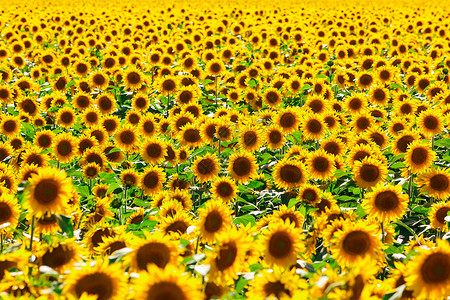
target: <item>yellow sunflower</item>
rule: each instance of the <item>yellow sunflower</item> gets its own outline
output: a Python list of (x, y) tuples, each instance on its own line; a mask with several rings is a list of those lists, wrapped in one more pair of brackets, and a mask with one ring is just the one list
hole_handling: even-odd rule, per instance
[(9, 223), (9, 225), (0, 229), (1, 232), (5, 232), (11, 229), (15, 229), (18, 223), (19, 217), (21, 211), (20, 206), (17, 202), (18, 201), (14, 198), (14, 194), (4, 193), (0, 196), (0, 225), (7, 223)]
[(71, 194), (72, 186), (71, 180), (66, 176), (65, 172), (49, 167), (40, 168), (37, 173), (32, 175), (26, 188), (27, 193), (26, 196), (26, 204), (31, 210), (33, 215), (40, 216), (46, 213), (63, 213)]
[(141, 155), (147, 163), (153, 164), (157, 164), (163, 161), (167, 151), (166, 148), (166, 144), (163, 140), (153, 138), (149, 139), (148, 139), (141, 143), (140, 149), (141, 149), (140, 153)]
[(235, 181), (228, 177), (217, 176), (212, 182), (211, 187), (211, 191), (213, 198), (216, 198), (221, 200), (226, 203), (233, 201), (237, 196), (237, 187), (235, 183)]
[(254, 157), (254, 156), (249, 153), (243, 152), (239, 153), (235, 151), (230, 157), (228, 168), (229, 173), (233, 178), (239, 182), (247, 182), (251, 178), (255, 177), (257, 174), (257, 170), (258, 166)]
[(450, 212), (450, 203), (446, 202), (441, 202), (433, 204), (432, 208), (428, 215), (429, 220), (430, 218), (430, 223), (431, 227), (435, 229), (439, 229), (442, 231), (447, 231), (448, 229), (448, 221), (444, 220), (447, 216), (448, 212)]
[(172, 265), (169, 265), (163, 270), (153, 266), (149, 267), (147, 272), (141, 272), (139, 278), (133, 282), (133, 299), (148, 299), (152, 300), (163, 299), (174, 299), (195, 300), (204, 298), (201, 290), (202, 284), (199, 278), (194, 277), (177, 268)]
[(448, 170), (438, 169), (432, 168), (426, 172), (419, 175), (417, 183), (421, 186), (421, 191), (424, 192), (430, 196), (440, 199), (446, 199), (450, 194), (450, 174)]
[(400, 185), (386, 185), (379, 183), (374, 187), (372, 191), (366, 194), (362, 204), (362, 206), (370, 218), (380, 220), (388, 223), (402, 218), (403, 215), (406, 211), (409, 200), (408, 195), (402, 193), (402, 189)]
[(196, 175), (196, 179), (200, 182), (205, 182), (210, 180), (215, 177), (219, 173), (220, 167), (219, 162), (216, 156), (211, 154), (206, 154), (206, 155), (202, 157), (198, 157), (193, 163), (193, 170)]
[(431, 166), (436, 157), (436, 152), (431, 149), (430, 144), (419, 140), (414, 140), (408, 147), (406, 153), (405, 159), (406, 163), (410, 168), (412, 173), (423, 173), (427, 168)]
[(325, 180), (330, 179), (333, 175), (333, 174), (336, 169), (334, 163), (334, 157), (330, 154), (329, 154), (324, 150), (320, 149), (310, 153), (306, 163), (308, 167), (310, 173), (310, 177), (314, 179)]
[(150, 166), (144, 170), (139, 179), (140, 186), (143, 190), (146, 195), (152, 195), (162, 190), (163, 184), (166, 180), (166, 175), (162, 168), (154, 166)]
[(199, 217), (198, 226), (199, 234), (204, 242), (212, 244), (216, 242), (218, 236), (223, 233), (229, 230), (231, 226), (231, 216), (232, 212), (228, 206), (224, 205), (221, 201), (217, 200), (210, 200), (205, 203), (204, 207), (198, 208), (198, 219)]
[(306, 181), (307, 177), (307, 173), (304, 164), (294, 159), (283, 159), (276, 164), (272, 174), (275, 184), (278, 188), (291, 189), (299, 187)]
[(66, 295), (72, 295), (80, 298), (85, 292), (90, 295), (94, 295), (99, 299), (122, 299), (126, 296), (128, 291), (126, 283), (126, 278), (119, 264), (114, 264), (108, 265), (108, 261), (102, 261), (96, 260), (94, 266), (92, 262), (79, 269), (75, 269), (69, 274), (65, 280), (66, 284), (63, 289), (63, 293)]
[(261, 238), (259, 248), (264, 258), (264, 262), (271, 266), (275, 265), (281, 267), (288, 268), (295, 264), (299, 253), (303, 247), (302, 242), (300, 238), (302, 235), (299, 228), (295, 228), (293, 223), (290, 223), (288, 218), (286, 222), (280, 222), (270, 223), (268, 230), (263, 233), (263, 237)]
[(385, 182), (388, 171), (387, 167), (384, 162), (378, 161), (370, 157), (368, 157), (356, 162), (355, 163), (352, 172), (355, 176), (354, 179), (357, 185), (362, 188), (366, 189), (370, 189), (380, 182)]
[(443, 299), (449, 297), (450, 285), (450, 251), (448, 245), (445, 241), (438, 241), (437, 247), (431, 249), (427, 248), (425, 249), (419, 248), (419, 254), (413, 259), (408, 262), (405, 275), (406, 286), (413, 291), (413, 295), (418, 299)]

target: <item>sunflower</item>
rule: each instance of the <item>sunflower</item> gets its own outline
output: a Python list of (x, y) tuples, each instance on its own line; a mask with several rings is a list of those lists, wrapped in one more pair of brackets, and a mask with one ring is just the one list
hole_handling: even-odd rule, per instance
[(202, 157), (198, 157), (193, 163), (193, 170), (196, 176), (196, 179), (200, 182), (207, 182), (219, 174), (220, 168), (219, 162), (216, 156), (211, 154), (206, 154), (206, 155)]
[(71, 180), (67, 177), (65, 173), (57, 169), (48, 167), (38, 169), (37, 174), (33, 174), (29, 180), (29, 184), (26, 188), (27, 193), (26, 196), (26, 204), (35, 216), (39, 217), (46, 213), (62, 213), (67, 204), (66, 201), (70, 198), (72, 187)]
[(426, 172), (419, 175), (417, 185), (422, 186), (420, 191), (427, 194), (431, 197), (436, 197), (434, 198), (445, 200), (450, 194), (450, 173), (446, 170), (432, 168)]
[(189, 124), (193, 124), (195, 119), (192, 114), (191, 114), (187, 112), (183, 112), (185, 113), (181, 113), (171, 116), (171, 121), (170, 119), (171, 126), (176, 132), (180, 132), (184, 126), (185, 126)]
[(84, 243), (87, 247), (90, 252), (93, 252), (95, 248), (99, 246), (107, 237), (113, 237), (120, 234), (119, 230), (116, 229), (118, 228), (112, 228), (109, 224), (105, 223), (100, 223), (102, 224), (97, 224), (90, 228), (89, 229), (85, 234), (83, 239)]
[(139, 181), (139, 185), (146, 195), (152, 195), (162, 190), (163, 184), (166, 179), (165, 171), (164, 173), (163, 169), (155, 166), (150, 166), (143, 170), (143, 172), (140, 176)]
[(436, 152), (432, 150), (429, 144), (419, 140), (414, 140), (408, 147), (408, 151), (407, 149), (405, 159), (407, 166), (411, 167), (410, 168), (412, 173), (422, 173), (431, 166), (436, 157)]
[(127, 220), (126, 225), (135, 224), (140, 224), (144, 219), (144, 212), (143, 208), (138, 208), (140, 209), (135, 210), (132, 214)]
[(0, 170), (0, 186), (2, 186), (9, 190), (10, 192), (15, 193), (17, 190), (19, 182), (17, 181), (16, 174), (12, 168), (11, 168), (6, 167), (4, 170)]
[(230, 157), (228, 168), (228, 173), (237, 181), (242, 183), (246, 182), (251, 178), (257, 176), (257, 172), (258, 166), (255, 158), (252, 154), (244, 152), (239, 153), (235, 151)]
[(389, 99), (389, 93), (387, 89), (382, 86), (372, 86), (369, 92), (370, 102), (375, 105), (381, 106), (386, 104)]
[(205, 203), (205, 206), (198, 209), (198, 215), (199, 219), (198, 224), (199, 235), (201, 236), (201, 239), (208, 243), (214, 244), (217, 240), (217, 237), (221, 234), (228, 231), (231, 226), (231, 215), (232, 213), (229, 207), (224, 205), (221, 201), (217, 200), (210, 200)]
[(132, 150), (138, 141), (138, 136), (136, 132), (135, 127), (129, 124), (125, 124), (118, 130), (115, 136), (115, 140), (118, 146), (123, 150), (128, 151)]
[(100, 147), (93, 147), (85, 150), (84, 152), (81, 160), (81, 164), (83, 165), (91, 163), (96, 163), (103, 171), (106, 166), (107, 162), (107, 159)]
[(131, 266), (133, 270), (138, 271), (147, 270), (153, 266), (164, 269), (169, 263), (176, 264), (178, 259), (178, 252), (176, 243), (169, 238), (169, 236), (164, 236), (162, 232), (156, 231), (150, 234), (145, 231), (143, 231), (145, 238), (136, 238), (130, 245), (134, 251), (127, 256), (126, 260)]
[(273, 150), (281, 148), (285, 143), (286, 139), (283, 133), (279, 127), (275, 125), (270, 125), (269, 127), (265, 129), (265, 139), (267, 142), (269, 149)]
[(233, 201), (237, 196), (237, 187), (235, 183), (235, 181), (228, 177), (224, 177), (218, 176), (212, 181), (211, 186), (211, 191), (213, 198), (217, 198), (226, 203)]
[(158, 124), (152, 114), (145, 114), (140, 120), (140, 121), (138, 125), (138, 129), (141, 136), (150, 138), (151, 137), (158, 134), (159, 130)]
[(400, 219), (406, 211), (409, 200), (408, 195), (402, 193), (402, 189), (400, 185), (386, 185), (379, 183), (374, 187), (372, 191), (364, 195), (362, 206), (369, 217), (387, 223)]
[(264, 92), (262, 96), (264, 103), (270, 107), (275, 108), (281, 104), (282, 102), (282, 95), (276, 88), (270, 87), (264, 91)]
[(340, 156), (346, 152), (347, 148), (343, 142), (339, 139), (333, 136), (332, 136), (322, 141), (321, 145), (321, 149), (323, 149), (326, 153), (334, 155), (336, 157)]
[(17, 135), (20, 131), (22, 125), (19, 117), (17, 116), (3, 115), (2, 116), (0, 124), (0, 132), (5, 135), (5, 136), (10, 137)]
[(336, 169), (334, 163), (334, 157), (330, 154), (321, 149), (310, 153), (306, 163), (308, 167), (309, 171), (311, 175), (310, 177), (314, 179), (327, 180), (331, 178), (333, 174)]
[(114, 115), (106, 115), (101, 117), (100, 123), (101, 127), (106, 130), (108, 134), (113, 135), (119, 127), (120, 125), (120, 120), (118, 116)]
[(253, 280), (249, 282), (249, 288), (246, 296), (250, 299), (261, 299), (259, 300), (268, 299), (272, 300), (279, 299), (300, 299), (308, 296), (303, 292), (308, 289), (308, 284), (305, 279), (299, 277), (296, 273), (295, 269), (285, 271), (283, 268), (274, 268), (272, 271), (265, 270), (255, 276)]
[(424, 134), (427, 137), (433, 137), (442, 132), (444, 128), (444, 126), (442, 118), (442, 114), (437, 110), (431, 109), (427, 109), (427, 110), (420, 113), (418, 120), (418, 125), (420, 132)]
[(104, 115), (112, 114), (116, 109), (116, 103), (114, 97), (114, 95), (110, 93), (101, 93), (101, 94), (97, 96), (95, 100), (98, 110)]
[(82, 121), (89, 127), (91, 127), (99, 123), (100, 118), (100, 114), (98, 110), (96, 108), (92, 107), (91, 107), (84, 110), (81, 115)]
[(82, 156), (86, 150), (99, 146), (99, 144), (95, 137), (91, 136), (83, 135), (78, 138), (76, 142), (77, 146), (78, 154)]
[(324, 120), (320, 116), (312, 114), (305, 114), (307, 115), (303, 116), (304, 120), (301, 126), (301, 130), (303, 135), (303, 139), (306, 140), (317, 140), (323, 137), (325, 133), (325, 129), (326, 129)]
[(206, 141), (211, 143), (214, 142), (215, 135), (216, 133), (216, 129), (218, 122), (216, 118), (205, 118), (205, 120), (201, 123), (200, 132), (201, 138)]
[(41, 265), (47, 266), (57, 271), (62, 274), (66, 270), (72, 269), (74, 263), (81, 260), (81, 255), (83, 255), (82, 248), (75, 242), (75, 238), (71, 238), (63, 241), (58, 241), (49, 245), (42, 249), (38, 255), (38, 263)]
[(94, 251), (102, 255), (111, 255), (115, 252), (124, 248), (128, 247), (132, 242), (135, 237), (133, 234), (129, 233), (119, 233), (119, 234), (112, 236), (106, 236), (102, 238), (102, 242), (100, 242), (98, 246), (94, 248)]
[(186, 235), (188, 228), (194, 225), (192, 218), (186, 211), (181, 211), (171, 216), (167, 216), (162, 219), (160, 224), (158, 227), (161, 231), (175, 239), (179, 238)]
[(100, 167), (95, 163), (90, 163), (85, 165), (84, 165), (82, 169), (83, 169), (83, 176), (89, 179), (96, 179), (100, 172)]
[(413, 295), (419, 299), (444, 299), (449, 295), (448, 291), (450, 290), (450, 252), (448, 246), (448, 244), (442, 241), (438, 241), (437, 247), (430, 249), (419, 249), (419, 254), (414, 259), (409, 261), (404, 275), (407, 287), (413, 291)]
[(90, 95), (90, 94), (83, 92), (79, 92), (73, 96), (72, 103), (78, 110), (83, 111), (88, 108), (89, 108), (93, 105), (93, 101), (91, 96)]
[(69, 163), (73, 159), (76, 154), (76, 141), (72, 134), (68, 133), (59, 133), (55, 138), (53, 142), (52, 149), (53, 147), (53, 152), (59, 162), (64, 163)]
[(307, 173), (304, 164), (297, 160), (293, 159), (284, 159), (276, 163), (272, 175), (276, 186), (281, 189), (291, 189), (299, 187), (306, 181), (307, 177)]
[(157, 164), (163, 161), (167, 151), (166, 148), (166, 143), (163, 141), (159, 139), (151, 138), (152, 139), (148, 139), (141, 143), (140, 152), (141, 155), (147, 163), (152, 164)]
[(448, 224), (446, 220), (444, 219), (447, 217), (448, 213), (450, 210), (450, 204), (447, 202), (441, 202), (433, 204), (432, 208), (428, 215), (429, 220), (430, 218), (430, 223), (431, 227), (435, 229), (439, 229), (442, 231), (448, 231)]
[(148, 299), (152, 300), (163, 299), (171, 299), (176, 300), (180, 299), (189, 300), (204, 299), (201, 289), (202, 283), (198, 278), (193, 277), (172, 265), (168, 265), (164, 270), (151, 266), (148, 268), (148, 272), (144, 272), (140, 273), (140, 277), (133, 283), (133, 287), (134, 291), (133, 298), (138, 299)]
[(294, 109), (290, 108), (288, 108), (281, 111), (276, 115), (275, 120), (275, 124), (281, 129), (284, 134), (288, 134), (298, 130), (299, 122), (299, 117), (297, 113)]
[(264, 262), (270, 266), (275, 265), (280, 267), (287, 268), (295, 264), (299, 253), (303, 247), (300, 238), (301, 236), (300, 229), (296, 228), (288, 221), (284, 222), (270, 223), (268, 230), (263, 233), (263, 237), (261, 238), (259, 248), (264, 259)]
[(395, 139), (392, 141), (394, 153), (397, 155), (401, 153), (406, 153), (410, 144), (416, 140), (418, 140), (420, 136), (419, 135), (416, 131), (408, 130), (409, 131), (404, 130), (404, 131), (398, 133)]
[(139, 175), (136, 170), (132, 169), (125, 169), (127, 170), (123, 170), (120, 174), (120, 179), (123, 185), (134, 186), (136, 186), (138, 183), (139, 179)]
[(97, 88), (100, 90), (105, 90), (107, 87), (109, 83), (109, 79), (106, 74), (100, 71), (96, 71), (98, 72), (94, 72), (90, 77), (89, 82), (92, 86), (93, 87)]
[(84, 294), (95, 295), (99, 299), (120, 299), (126, 296), (128, 290), (126, 283), (126, 279), (119, 264), (114, 264), (108, 265), (108, 261), (102, 261), (96, 260), (95, 265), (92, 263), (86, 265), (80, 269), (74, 269), (65, 280), (66, 284), (63, 289), (63, 293), (67, 295), (72, 295), (79, 298)]
[(15, 149), (8, 143), (0, 142), (0, 161), (4, 161), (6, 159), (11, 156), (12, 157), (15, 151)]
[(213, 59), (209, 61), (208, 62), (205, 67), (205, 71), (206, 71), (208, 75), (219, 76), (225, 71), (225, 66), (222, 60), (218, 59)]
[(178, 83), (177, 77), (173, 76), (165, 76), (160, 79), (159, 88), (162, 94), (167, 94), (167, 95), (172, 93), (172, 94), (176, 92), (177, 91)]
[(233, 282), (238, 278), (238, 272), (243, 271), (245, 267), (246, 252), (251, 248), (253, 240), (252, 236), (248, 236), (245, 230), (239, 230), (232, 226), (231, 229), (217, 237), (218, 245), (214, 247), (214, 251), (207, 261), (211, 267), (208, 277), (214, 279), (214, 282), (221, 284), (227, 284)]
[(183, 127), (179, 133), (179, 140), (181, 145), (184, 146), (189, 146), (194, 148), (197, 147), (201, 146), (204, 142), (202, 139), (201, 135), (201, 131), (198, 125), (194, 124), (188, 124), (184, 126)]
[(281, 205), (278, 209), (274, 211), (271, 218), (270, 223), (275, 222), (281, 221), (282, 222), (288, 222), (296, 228), (302, 228), (303, 222), (304, 222), (304, 218), (302, 214), (298, 211), (295, 210), (295, 206), (289, 208), (285, 205)]
[(1, 232), (9, 231), (11, 229), (15, 229), (18, 223), (19, 216), (21, 211), (20, 206), (15, 198), (13, 194), (3, 193), (0, 197), (0, 226), (6, 224), (4, 223), (9, 223), (9, 225), (0, 229)]
[(78, 61), (73, 65), (73, 69), (78, 76), (83, 77), (89, 74), (90, 70), (90, 65), (87, 63), (82, 61)]
[(101, 183), (94, 186), (92, 190), (92, 194), (97, 198), (107, 198), (112, 196), (112, 192), (108, 193), (109, 187), (109, 185)]
[(355, 265), (364, 263), (372, 265), (377, 261), (377, 258), (382, 249), (382, 244), (378, 237), (379, 234), (377, 224), (368, 224), (364, 220), (354, 222), (347, 221), (342, 230), (338, 230), (335, 234), (335, 236), (332, 240), (331, 251), (332, 257), (337, 261), (340, 266), (346, 267), (350, 267)]
[(72, 108), (68, 107), (64, 107), (59, 110), (58, 111), (56, 115), (56, 123), (64, 128), (68, 129), (72, 127), (75, 123), (77, 118), (77, 114), (76, 113)]
[(26, 150), (20, 155), (21, 162), (20, 163), (21, 166), (34, 164), (39, 167), (44, 167), (48, 165), (48, 162), (49, 158), (48, 154), (41, 154), (42, 150), (42, 148), (35, 146), (28, 146)]
[(355, 175), (354, 179), (357, 185), (362, 188), (366, 189), (370, 189), (380, 182), (385, 182), (388, 171), (386, 164), (382, 161), (378, 161), (374, 158), (370, 157), (366, 157), (360, 161), (356, 161), (353, 167), (352, 173)]
[(136, 111), (140, 111), (143, 112), (147, 111), (150, 106), (150, 100), (147, 94), (146, 94), (142, 92), (138, 92), (137, 94), (133, 96), (132, 101), (132, 106)]
[(142, 87), (145, 82), (144, 74), (139, 70), (135, 67), (133, 66), (128, 68), (124, 71), (123, 78), (126, 88), (130, 90), (138, 90)]

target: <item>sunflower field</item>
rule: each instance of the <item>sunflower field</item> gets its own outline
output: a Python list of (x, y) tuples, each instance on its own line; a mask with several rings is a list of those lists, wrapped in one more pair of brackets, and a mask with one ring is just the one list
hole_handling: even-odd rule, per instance
[(448, 1), (330, 1), (198, 1), (38, 0), (0, 1), (0, 299), (139, 299), (162, 300), (234, 299), (450, 299), (450, 27)]

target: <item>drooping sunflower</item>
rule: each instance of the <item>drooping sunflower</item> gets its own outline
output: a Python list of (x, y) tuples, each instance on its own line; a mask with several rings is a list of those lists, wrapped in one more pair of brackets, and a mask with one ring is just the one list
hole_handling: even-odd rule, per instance
[(413, 291), (413, 295), (418, 299), (443, 299), (449, 296), (450, 284), (450, 253), (447, 242), (442, 241), (438, 241), (437, 247), (430, 249), (419, 249), (419, 253), (412, 261), (411, 259), (407, 265), (405, 276), (406, 286)]
[(206, 154), (205, 156), (197, 158), (193, 163), (193, 170), (196, 175), (196, 179), (200, 182), (206, 182), (210, 180), (216, 176), (219, 172), (220, 171), (220, 167), (219, 162), (216, 156), (211, 154)]
[(199, 219), (198, 224), (199, 235), (201, 236), (201, 239), (208, 243), (214, 244), (217, 240), (217, 237), (221, 234), (229, 230), (231, 226), (231, 215), (232, 213), (229, 207), (224, 205), (221, 201), (217, 200), (210, 200), (206, 202), (204, 207), (198, 209), (198, 215)]
[(431, 166), (436, 157), (436, 152), (432, 150), (429, 144), (420, 140), (414, 140), (408, 147), (406, 153), (405, 159), (406, 163), (410, 168), (412, 173), (423, 173), (427, 168)]
[(362, 206), (370, 218), (378, 220), (387, 223), (400, 219), (406, 211), (409, 200), (409, 196), (403, 193), (400, 185), (387, 185), (380, 183), (374, 187), (372, 191), (366, 194), (362, 202)]
[(450, 174), (448, 170), (432, 168), (426, 172), (419, 175), (417, 183), (421, 186), (421, 191), (429, 195), (429, 196), (444, 200), (450, 195)]
[(136, 299), (148, 299), (152, 300), (163, 299), (180, 299), (189, 300), (204, 299), (201, 289), (202, 284), (200, 280), (171, 265), (169, 265), (163, 270), (154, 266), (148, 267), (148, 272), (141, 272), (139, 277), (133, 284), (134, 293), (133, 296)]
[(217, 238), (218, 244), (214, 249), (214, 253), (209, 257), (207, 262), (210, 264), (211, 268), (208, 277), (212, 278), (219, 284), (227, 284), (232, 282), (239, 277), (237, 273), (245, 270), (245, 264), (246, 252), (251, 248), (253, 239), (252, 237), (248, 235), (246, 231), (242, 229), (239, 230), (233, 227), (228, 231), (223, 233)]
[(372, 265), (376, 263), (379, 254), (382, 249), (382, 245), (378, 236), (379, 234), (377, 224), (368, 224), (363, 221), (359, 221), (355, 222), (347, 221), (344, 227), (335, 233), (335, 236), (332, 240), (331, 251), (333, 258), (337, 261), (340, 266), (350, 267), (356, 264), (362, 264), (364, 263)]
[(235, 183), (235, 181), (228, 177), (224, 177), (218, 176), (212, 182), (211, 187), (211, 191), (213, 198), (216, 198), (221, 200), (226, 203), (233, 201), (236, 198), (237, 194), (237, 187)]
[(255, 177), (257, 174), (258, 165), (257, 165), (255, 157), (252, 154), (244, 152), (239, 153), (235, 151), (230, 157), (228, 168), (228, 172), (233, 178), (239, 182), (247, 182), (251, 178)]
[(79, 298), (85, 293), (89, 295), (93, 295), (97, 297), (97, 299), (120, 299), (126, 296), (128, 290), (126, 283), (126, 279), (119, 264), (114, 264), (108, 265), (108, 261), (101, 261), (97, 260), (94, 265), (91, 263), (86, 265), (80, 269), (74, 269), (66, 279), (66, 285), (64, 286), (63, 293), (67, 295), (72, 295)]
[(300, 161), (293, 159), (284, 159), (276, 163), (272, 174), (276, 187), (284, 189), (291, 189), (299, 187), (306, 181), (307, 177), (306, 167)]
[(370, 189), (380, 182), (385, 182), (388, 171), (386, 164), (382, 161), (378, 161), (371, 157), (368, 157), (354, 163), (352, 172), (355, 176), (354, 179), (357, 185), (362, 188), (366, 189)]
[(265, 231), (262, 238), (261, 238), (259, 247), (262, 255), (264, 258), (264, 262), (271, 266), (275, 265), (281, 267), (288, 268), (295, 264), (299, 253), (302, 249), (301, 234), (298, 228), (295, 228), (293, 224), (288, 221), (286, 222), (277, 222), (269, 224), (269, 229)]
[(143, 190), (146, 195), (152, 195), (162, 190), (163, 184), (165, 182), (166, 178), (165, 171), (164, 173), (163, 169), (155, 166), (151, 166), (147, 168), (146, 168), (139, 178), (139, 182), (140, 186)]
[(127, 254), (126, 260), (133, 270), (137, 271), (148, 270), (153, 265), (163, 270), (169, 263), (176, 264), (178, 259), (178, 252), (176, 243), (171, 240), (169, 236), (165, 236), (162, 232), (156, 231), (151, 234), (144, 231), (145, 238), (136, 238), (130, 245), (134, 251), (128, 255)]
[(448, 212), (450, 212), (450, 203), (446, 202), (441, 202), (433, 204), (432, 208), (428, 215), (429, 220), (430, 218), (430, 223), (431, 227), (435, 229), (439, 229), (442, 231), (447, 231), (448, 229), (447, 221), (445, 219), (447, 216)]
[(56, 168), (47, 167), (38, 169), (37, 174), (33, 174), (29, 180), (29, 184), (26, 188), (26, 204), (35, 216), (39, 217), (46, 213), (62, 213), (67, 204), (67, 200), (70, 198), (72, 187), (71, 179), (67, 177), (65, 173)]
[(141, 155), (147, 163), (153, 164), (157, 164), (164, 160), (164, 156), (165, 156), (167, 151), (166, 148), (166, 143), (163, 141), (159, 139), (151, 138), (141, 143), (140, 149), (140, 153)]
[(68, 133), (59, 133), (55, 138), (52, 146), (53, 150), (53, 152), (59, 162), (64, 163), (68, 163), (73, 159), (76, 154), (77, 151), (76, 146), (76, 142), (75, 138), (72, 134)]
[(309, 171), (311, 175), (310, 177), (314, 179), (326, 180), (332, 177), (336, 168), (334, 164), (334, 159), (332, 155), (327, 153), (322, 148), (318, 150), (310, 153), (306, 163), (308, 167)]

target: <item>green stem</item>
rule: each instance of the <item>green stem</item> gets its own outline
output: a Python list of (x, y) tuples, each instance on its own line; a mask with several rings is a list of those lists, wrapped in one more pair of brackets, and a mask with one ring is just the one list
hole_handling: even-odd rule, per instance
[(35, 216), (32, 217), (31, 229), (30, 242), (30, 246), (29, 251), (33, 252), (33, 239), (35, 227)]
[(410, 175), (409, 181), (408, 190), (410, 201), (412, 204), (413, 202), (413, 175), (410, 169), (409, 172), (409, 177)]
[(238, 202), (236, 199), (235, 204), (235, 217), (238, 217), (239, 211)]
[(217, 110), (218, 97), (217, 90), (217, 76), (215, 76), (215, 104)]
[(381, 222), (382, 237), (382, 242), (384, 245), (385, 241), (385, 232), (383, 222)]
[(0, 251), (2, 251), (0, 253), (3, 253), (4, 245), (4, 236), (2, 231), (1, 236), (1, 247)]

